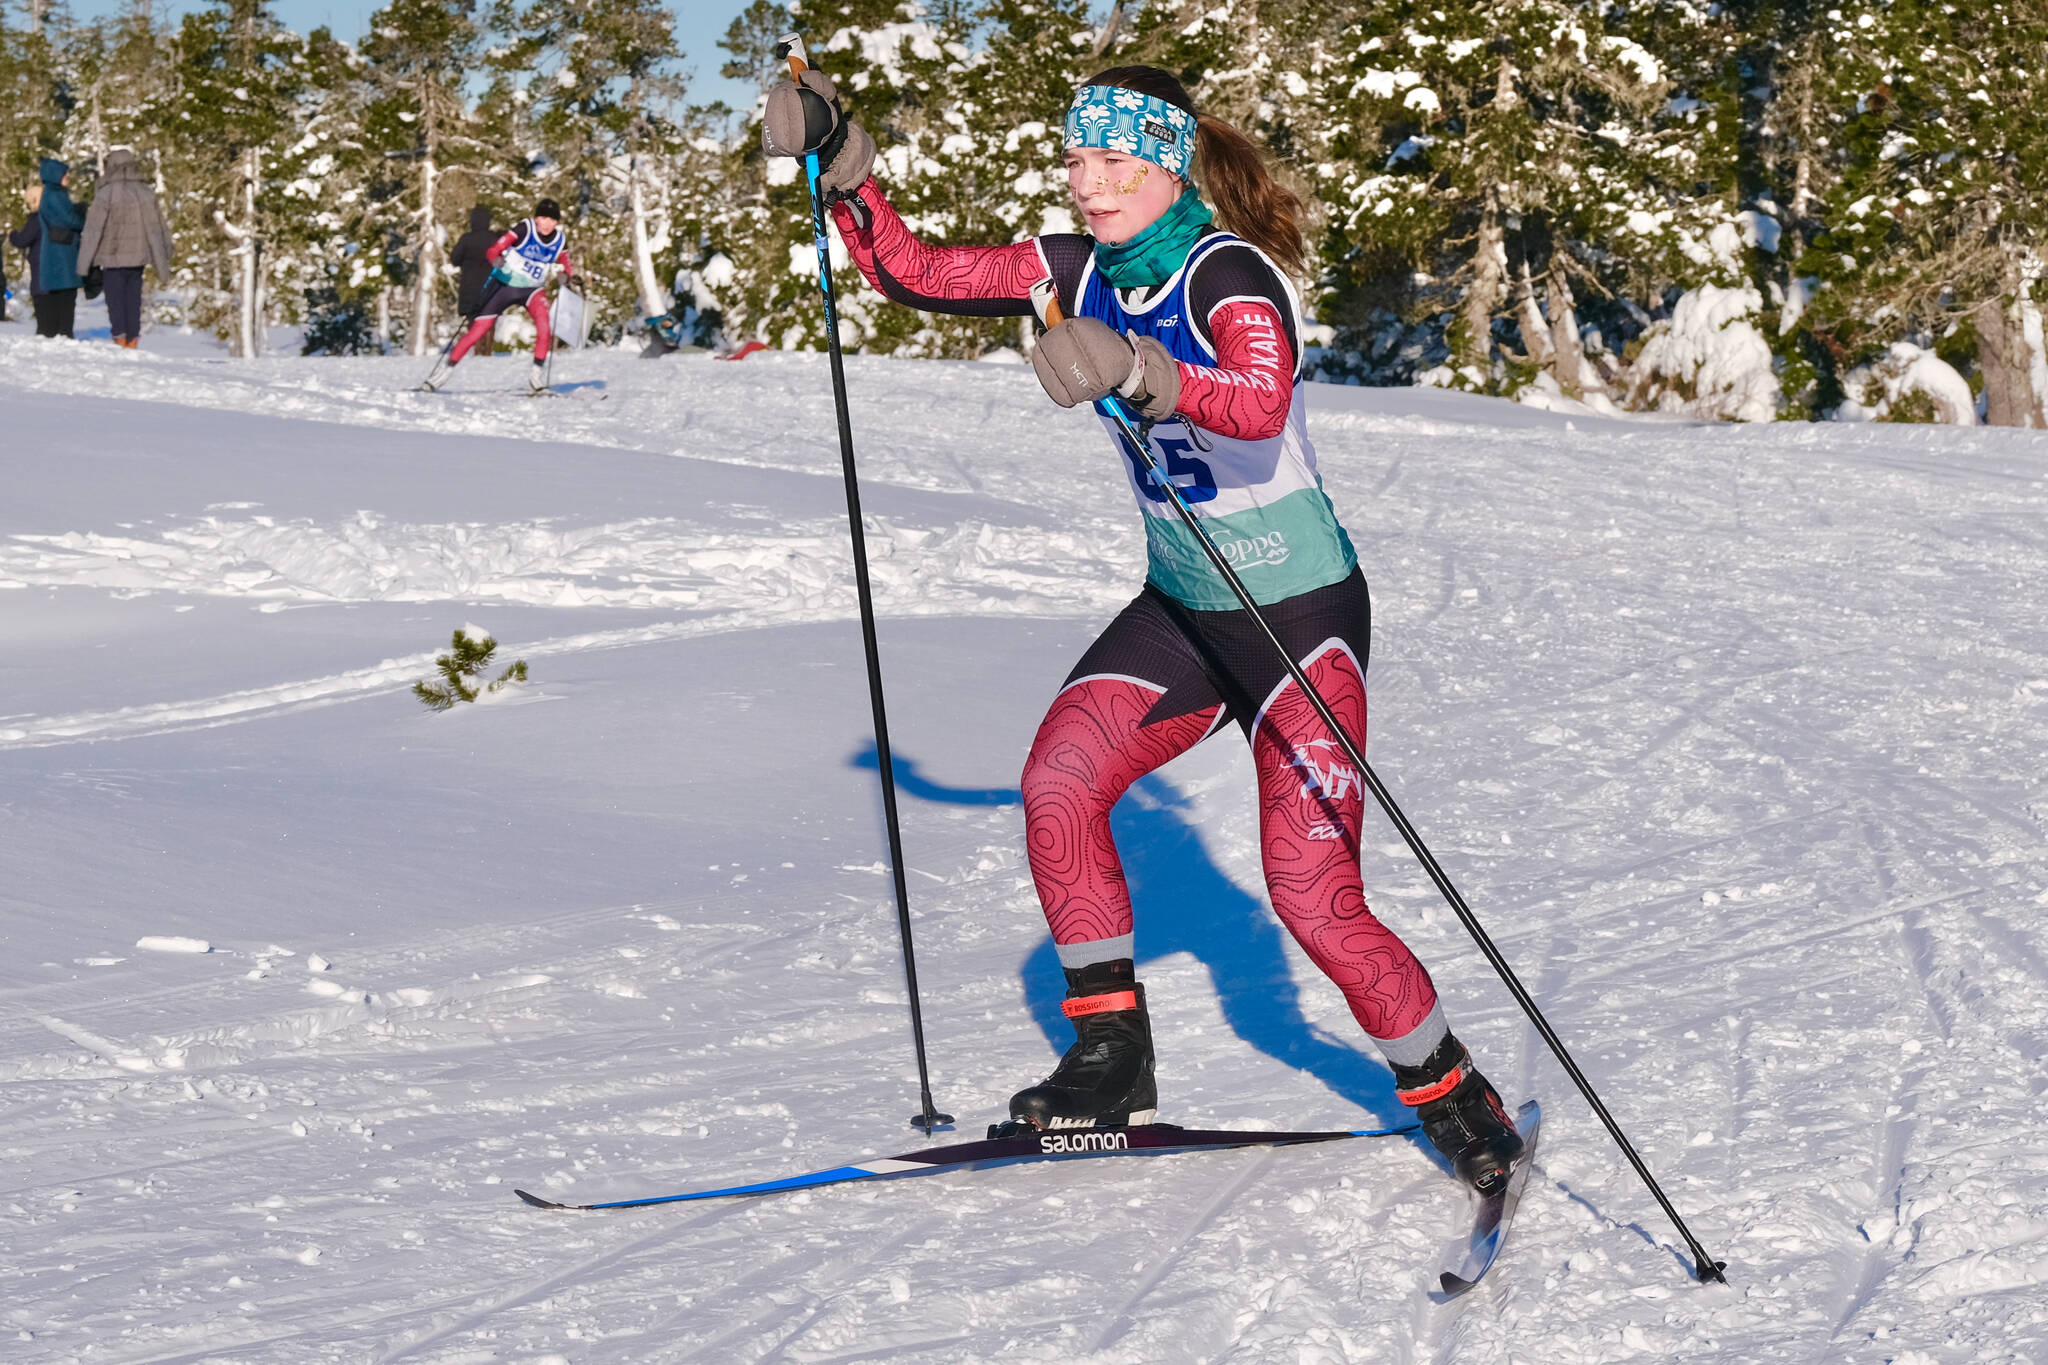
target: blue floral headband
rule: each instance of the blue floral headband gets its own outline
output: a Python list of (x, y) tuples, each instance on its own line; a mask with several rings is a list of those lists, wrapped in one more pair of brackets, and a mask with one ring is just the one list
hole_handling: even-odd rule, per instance
[(1197, 119), (1173, 103), (1119, 86), (1086, 86), (1077, 91), (1066, 117), (1064, 141), (1065, 148), (1094, 147), (1131, 154), (1185, 178), (1193, 156)]

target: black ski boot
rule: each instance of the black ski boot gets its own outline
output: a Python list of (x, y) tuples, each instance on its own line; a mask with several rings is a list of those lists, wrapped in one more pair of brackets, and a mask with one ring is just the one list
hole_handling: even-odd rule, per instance
[(1485, 1194), (1507, 1178), (1511, 1164), (1525, 1146), (1495, 1090), (1473, 1066), (1468, 1050), (1453, 1036), (1448, 1035), (1426, 1061), (1417, 1067), (1393, 1066), (1399, 1101), (1413, 1108), (1427, 1138), (1451, 1164), (1458, 1178)]
[(1052, 1074), (1039, 1084), (1017, 1093), (1010, 1102), (1011, 1121), (1039, 1129), (1110, 1127), (1150, 1123), (1158, 1108), (1153, 1049), (1142, 984), (1135, 981), (1133, 961), (1122, 959), (1066, 972), (1069, 990), (1061, 1009), (1075, 1025), (1077, 1039)]

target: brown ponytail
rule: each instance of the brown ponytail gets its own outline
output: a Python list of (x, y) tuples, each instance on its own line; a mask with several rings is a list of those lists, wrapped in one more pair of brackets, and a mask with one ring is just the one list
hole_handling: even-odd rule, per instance
[(1108, 69), (1091, 78), (1086, 84), (1128, 88), (1171, 103), (1197, 117), (1195, 179), (1209, 201), (1220, 226), (1260, 248), (1290, 274), (1299, 278), (1307, 273), (1307, 252), (1300, 224), (1303, 207), (1299, 197), (1273, 178), (1259, 149), (1243, 132), (1221, 118), (1199, 113), (1182, 83), (1170, 73), (1152, 66), (1127, 66)]

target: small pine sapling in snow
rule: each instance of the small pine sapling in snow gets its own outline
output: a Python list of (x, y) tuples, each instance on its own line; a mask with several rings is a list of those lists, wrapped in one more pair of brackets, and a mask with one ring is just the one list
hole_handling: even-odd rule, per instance
[(448, 710), (458, 702), (475, 702), (483, 692), (496, 693), (511, 682), (527, 681), (527, 666), (524, 660), (515, 661), (494, 680), (485, 683), (483, 673), (495, 656), (498, 644), (486, 629), (467, 623), (453, 632), (450, 652), (436, 657), (436, 664), (441, 676), (439, 682), (416, 682), (413, 688), (414, 695), (432, 710)]

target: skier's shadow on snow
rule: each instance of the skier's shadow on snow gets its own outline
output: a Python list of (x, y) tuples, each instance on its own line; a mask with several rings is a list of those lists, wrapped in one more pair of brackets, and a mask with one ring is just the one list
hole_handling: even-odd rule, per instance
[[(1112, 812), (1112, 827), (1136, 907), (1138, 965), (1184, 951), (1209, 970), (1225, 1021), (1241, 1040), (1268, 1056), (1310, 1075), (1387, 1127), (1411, 1122), (1409, 1111), (1396, 1100), (1391, 1072), (1357, 1044), (1326, 1032), (1305, 1018), (1283, 945), (1284, 931), (1269, 906), (1234, 883), (1211, 860), (1190, 817), (1188, 800), (1170, 784), (1154, 776), (1142, 779)], [(1057, 1056), (1071, 1043), (1072, 1029), (1060, 1010), (1066, 984), (1050, 936), (1041, 938), (1021, 967), (1027, 1006)], [(903, 793), (932, 803), (989, 807), (1021, 803), (1018, 788), (955, 788), (928, 778), (912, 758), (894, 754), (896, 784)], [(1165, 1092), (1170, 1096), (1177, 1068), (1171, 1039), (1159, 1039), (1158, 1048)], [(853, 766), (874, 772), (880, 764), (871, 746), (853, 758)]]

